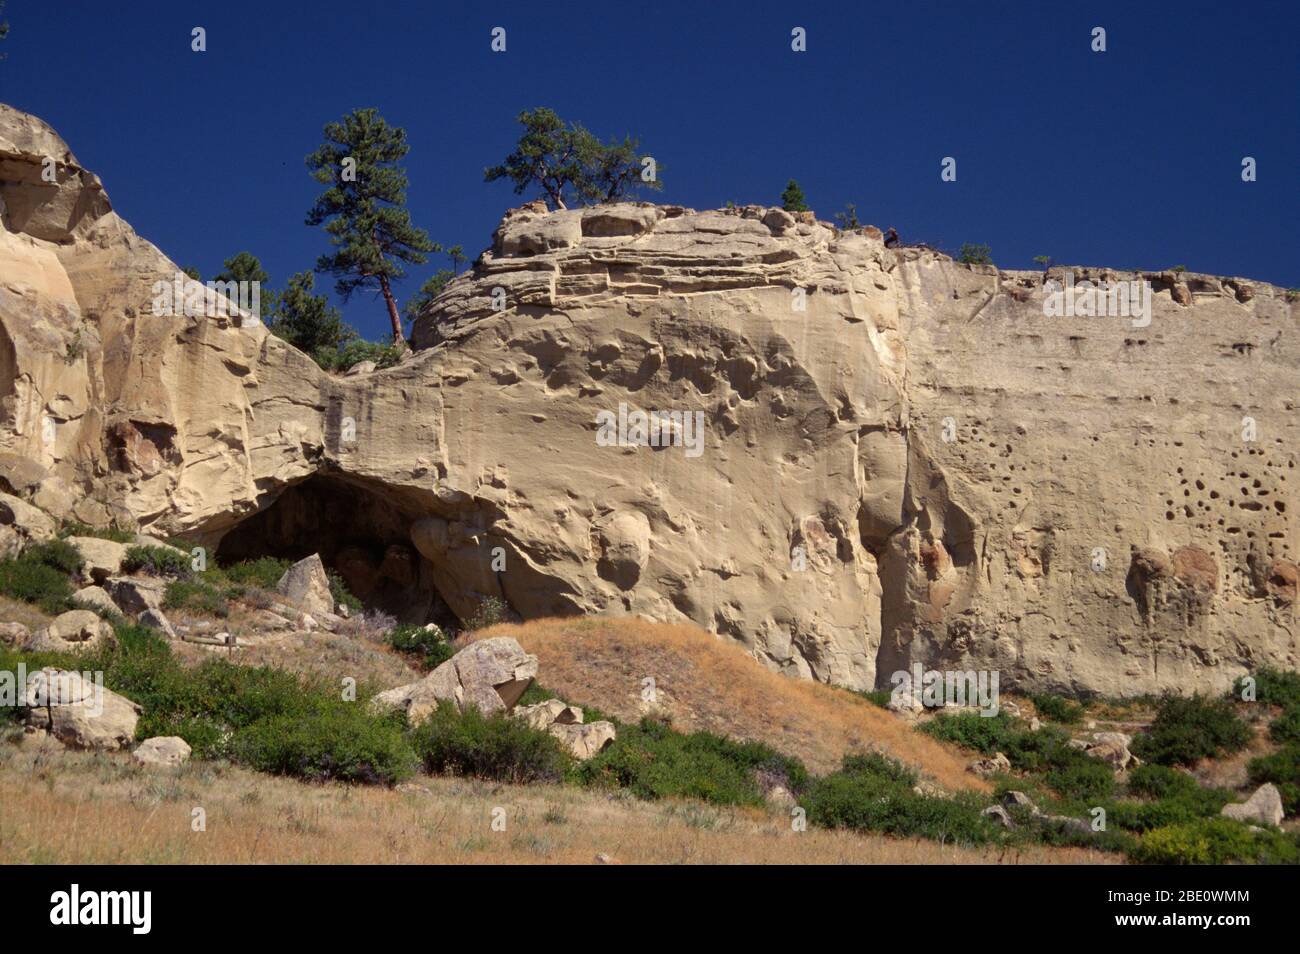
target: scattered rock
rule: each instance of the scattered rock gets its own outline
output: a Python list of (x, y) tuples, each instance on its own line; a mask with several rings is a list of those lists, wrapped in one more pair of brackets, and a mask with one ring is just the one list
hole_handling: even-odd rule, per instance
[(623, 863), (616, 858), (604, 853), (599, 853), (595, 855), (595, 863), (600, 864), (612, 864), (616, 865)]
[(122, 572), (122, 565), (128, 549), (126, 545), (109, 540), (94, 537), (72, 536), (67, 541), (76, 547), (84, 559), (83, 571), (96, 583), (101, 583)]
[(18, 536), (20, 549), (33, 542), (42, 542), (54, 539), (57, 529), (54, 520), (40, 509), (10, 494), (0, 492), (0, 526), (10, 527)]
[(558, 699), (549, 699), (535, 705), (516, 708), (513, 715), (536, 729), (544, 730), (555, 724), (582, 724), (584, 717), (582, 710), (578, 707), (568, 705)]
[(992, 805), (982, 810), (981, 815), (992, 818), (1003, 827), (1007, 829), (1013, 829), (1015, 826), (1009, 814), (1006, 809), (999, 805)]
[(1035, 815), (1039, 814), (1039, 809), (1032, 799), (1026, 793), (1019, 791), (1011, 790), (1004, 793), (1002, 801), (1003, 805), (1007, 807), (1026, 808), (1030, 813)]
[(459, 711), (472, 706), (486, 715), (511, 710), (537, 674), (537, 657), (525, 652), (513, 638), (494, 637), (477, 641), (463, 649), (419, 681), (380, 693), (374, 697), (373, 704), (378, 708), (398, 707), (406, 710), (408, 720), (413, 725), (424, 721), (440, 702), (449, 702)]
[(1284, 810), (1280, 792), (1274, 784), (1266, 783), (1258, 788), (1246, 802), (1226, 804), (1220, 812), (1223, 816), (1245, 822), (1256, 822), (1275, 827), (1280, 825), (1284, 816)]
[(33, 636), (29, 644), (31, 649), (43, 651), (65, 651), (97, 648), (104, 644), (114, 644), (115, 638), (112, 626), (95, 613), (88, 610), (71, 610), (60, 615)]
[(30, 637), (30, 632), (27, 626), (17, 622), (2, 622), (0, 626), (0, 644), (22, 647), (26, 645)]
[(1086, 749), (1087, 754), (1105, 761), (1117, 772), (1127, 769), (1134, 759), (1126, 745), (1116, 741), (1101, 741), (1090, 744)]
[(75, 593), (74, 598), (77, 602), (91, 608), (107, 613), (120, 615), (120, 610), (106, 590), (99, 586), (87, 586)]
[(181, 737), (170, 736), (166, 737), (153, 737), (142, 742), (133, 753), (133, 758), (144, 765), (177, 767), (189, 759), (192, 751), (190, 745)]
[(70, 747), (88, 749), (118, 750), (133, 742), (141, 706), (73, 672), (48, 668), (29, 675), (25, 703), (27, 707), (26, 724), (31, 731), (45, 732)]
[(547, 732), (561, 741), (577, 760), (586, 760), (598, 754), (614, 742), (616, 735), (615, 725), (607, 721), (598, 721), (587, 724), (554, 724), (547, 728)]
[(148, 610), (160, 610), (165, 591), (165, 582), (154, 578), (153, 577), (114, 577), (107, 580), (104, 587), (121, 611), (134, 617)]
[(344, 374), (349, 377), (372, 373), (376, 370), (377, 366), (376, 362), (369, 360), (364, 360), (358, 362), (350, 367)]
[(290, 567), (277, 583), (276, 590), (308, 614), (321, 615), (333, 612), (334, 604), (327, 573), (319, 555), (313, 554)]
[(969, 765), (968, 770), (981, 777), (987, 777), (999, 773), (1009, 772), (1011, 768), (1009, 760), (1003, 753), (998, 752), (991, 758), (979, 759)]

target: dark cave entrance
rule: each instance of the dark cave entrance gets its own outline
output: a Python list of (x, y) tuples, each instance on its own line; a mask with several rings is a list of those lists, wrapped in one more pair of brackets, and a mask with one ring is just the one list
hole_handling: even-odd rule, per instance
[(415, 504), (403, 502), (400, 491), (343, 475), (321, 473), (286, 488), (271, 505), (242, 521), (223, 536), (215, 551), (219, 565), (267, 556), (297, 561), (317, 552), (328, 569), (337, 573), (366, 609), (377, 609), (395, 617), (401, 624), (434, 622), (445, 628), (460, 629), (460, 623), (436, 589), (432, 564), (417, 551), (410, 539), (410, 526), (421, 512)]

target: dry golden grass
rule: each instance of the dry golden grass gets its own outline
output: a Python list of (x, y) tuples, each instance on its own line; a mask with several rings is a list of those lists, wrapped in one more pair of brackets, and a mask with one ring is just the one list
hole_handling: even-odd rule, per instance
[[(836, 770), (845, 753), (875, 750), (909, 764), (945, 788), (989, 791), (989, 786), (965, 770), (972, 757), (912, 729), (906, 722), (850, 692), (814, 682), (786, 677), (767, 669), (741, 649), (694, 626), (652, 623), (632, 618), (543, 619), (516, 625), (501, 625), (476, 632), (473, 637), (510, 636), (539, 658), (538, 683), (570, 702), (594, 706), (627, 722), (653, 711), (669, 716), (674, 726), (683, 731), (706, 730), (738, 739), (762, 741), (786, 754), (798, 757), (816, 774)], [(642, 700), (642, 684), (647, 677), (654, 678), (658, 704), (651, 710)]]
[[(176, 770), (144, 769), (125, 756), (71, 752), (29, 743), (19, 746), (0, 742), (0, 855), (9, 863), (434, 863), (483, 864), (590, 863), (601, 853), (624, 863), (880, 863), (967, 864), (996, 863), (1113, 863), (1117, 857), (1077, 849), (971, 850), (929, 842), (810, 829), (795, 833), (787, 818), (753, 809), (726, 809), (685, 802), (651, 803), (558, 786), (506, 786), (452, 779), (422, 778), (409, 790), (307, 784), (257, 774), (224, 764), (193, 763)], [(206, 831), (191, 831), (192, 811), (199, 806), (206, 812)], [(493, 809), (505, 809), (506, 831), (492, 831)]]

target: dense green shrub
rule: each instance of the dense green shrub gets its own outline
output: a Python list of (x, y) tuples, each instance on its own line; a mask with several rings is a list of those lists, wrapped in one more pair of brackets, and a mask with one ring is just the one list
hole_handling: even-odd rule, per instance
[(1074, 724), (1080, 721), (1084, 713), (1084, 707), (1077, 703), (1064, 697), (1046, 693), (1029, 693), (1029, 698), (1039, 715), (1048, 720), (1064, 724)]
[(486, 628), (507, 621), (508, 617), (508, 607), (505, 602), (494, 596), (490, 596), (481, 601), (474, 614), (465, 621), (466, 629), (472, 631)]
[(1250, 781), (1254, 786), (1270, 782), (1276, 785), (1282, 798), (1285, 812), (1289, 815), (1300, 813), (1300, 744), (1291, 743), (1271, 754), (1255, 758), (1250, 761), (1247, 768)]
[(1194, 778), (1185, 772), (1164, 765), (1143, 764), (1130, 771), (1127, 780), (1127, 790), (1132, 795), (1157, 799), (1179, 796), (1200, 787)]
[(929, 838), (966, 844), (981, 844), (996, 840), (999, 834), (992, 822), (980, 814), (984, 801), (975, 795), (963, 794), (944, 799), (914, 792), (915, 776), (904, 767), (880, 756), (868, 757), (846, 757), (840, 770), (810, 783), (799, 802), (806, 809), (808, 820), (818, 826)]
[(921, 727), (922, 731), (938, 739), (972, 749), (988, 755), (1005, 749), (1009, 739), (1015, 734), (1012, 720), (1004, 711), (992, 716), (984, 716), (972, 710), (953, 714), (943, 712)]
[(356, 612), (362, 609), (362, 603), (350, 592), (341, 576), (333, 570), (327, 570), (327, 574), (331, 595), (336, 607), (341, 604), (351, 612)]
[(144, 545), (128, 547), (122, 565), (123, 570), (129, 573), (142, 571), (152, 575), (177, 577), (187, 574), (190, 570), (190, 556), (170, 548)]
[(1211, 818), (1163, 827), (1148, 832), (1140, 838), (1131, 856), (1136, 862), (1154, 864), (1216, 864), (1239, 863), (1283, 864), (1300, 863), (1300, 849), (1295, 836), (1273, 831), (1257, 830), (1233, 820), (1222, 818)]
[(47, 614), (56, 615), (72, 608), (73, 589), (65, 572), (24, 555), (18, 558), (0, 561), (0, 594), (37, 605)]
[(47, 566), (69, 576), (79, 573), (84, 565), (84, 558), (76, 546), (65, 540), (57, 539), (37, 544), (27, 547), (19, 559)]
[(318, 781), (333, 780), (368, 783), (393, 784), (413, 774), (419, 763), (398, 720), (373, 717), (356, 703), (339, 703), (318, 709), (305, 717), (297, 713), (264, 718), (234, 732), (229, 747), (233, 759), (257, 770)]
[(225, 619), (229, 614), (229, 605), (225, 594), (202, 575), (197, 575), (190, 578), (171, 580), (164, 591), (163, 607), (167, 609), (181, 609), (210, 614)]
[(1270, 737), (1275, 741), (1284, 744), (1293, 744), (1300, 743), (1300, 703), (1292, 703), (1271, 724), (1269, 730)]
[[(1300, 672), (1280, 670), (1264, 666), (1255, 675), (1255, 701), (1262, 704), (1287, 707), (1300, 704)], [(1243, 678), (1239, 678), (1234, 685), (1233, 694), (1234, 698), (1241, 699), (1244, 686)]]
[(412, 742), (427, 771), (439, 774), (455, 774), (515, 783), (562, 780), (570, 764), (570, 758), (558, 740), (544, 731), (533, 729), (522, 721), (500, 713), (487, 716), (471, 708), (460, 714), (451, 706), (440, 706), (412, 733)]
[(1166, 695), (1160, 701), (1156, 717), (1147, 732), (1138, 736), (1131, 747), (1133, 753), (1145, 761), (1164, 765), (1191, 764), (1202, 758), (1213, 757), (1242, 750), (1251, 738), (1251, 728), (1236, 714), (1232, 703), (1225, 699), (1214, 699), (1199, 695), (1189, 696)]
[(289, 560), (266, 556), (260, 558), (234, 563), (221, 567), (221, 572), (230, 583), (270, 590), (274, 590), (280, 579), (292, 564)]
[(807, 784), (807, 771), (799, 761), (781, 754), (761, 743), (735, 741), (706, 732), (682, 734), (655, 720), (643, 719), (638, 725), (620, 725), (616, 741), (598, 755), (577, 767), (576, 776), (585, 785), (627, 789), (646, 800), (673, 797), (696, 798), (716, 804), (763, 804), (763, 782), (782, 784), (795, 794)]
[(440, 628), (404, 624), (393, 628), (387, 635), (388, 644), (400, 652), (417, 657), (426, 668), (432, 669), (451, 658), (455, 652), (446, 635)]

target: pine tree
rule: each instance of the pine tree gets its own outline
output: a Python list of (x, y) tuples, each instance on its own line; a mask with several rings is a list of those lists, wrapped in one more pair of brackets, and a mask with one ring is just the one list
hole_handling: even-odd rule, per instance
[(783, 209), (788, 212), (804, 212), (809, 211), (805, 196), (796, 180), (790, 179), (784, 191), (781, 196)]
[(519, 114), (517, 120), (525, 129), (515, 148), (501, 164), (485, 169), (485, 182), (511, 179), (516, 194), (523, 194), (531, 184), (540, 187), (550, 209), (566, 209), (571, 198), (591, 203), (611, 202), (630, 197), (639, 187), (662, 188), (657, 175), (653, 182), (641, 180), (642, 162), (638, 141), (630, 138), (605, 144), (578, 123), (567, 123), (549, 108), (539, 107)]
[(314, 275), (309, 270), (292, 275), (284, 291), (277, 296), (275, 316), (268, 328), (272, 333), (310, 356), (323, 366), (331, 366), (331, 360), (338, 350), (357, 338), (355, 330), (345, 323), (340, 312), (329, 304), (326, 296), (314, 294)]
[(305, 160), (315, 180), (327, 186), (307, 215), (307, 225), (324, 225), (334, 250), (318, 259), (316, 271), (337, 276), (336, 291), (346, 302), (359, 287), (377, 287), (386, 303), (395, 343), (403, 341), (400, 315), (391, 285), (405, 274), (401, 264), (424, 264), (428, 253), (439, 249), (425, 231), (414, 226), (405, 205), (408, 180), (399, 163), (409, 151), (404, 129), (389, 126), (374, 108), (354, 110), (339, 122), (326, 124), (324, 131), (325, 142)]
[(223, 262), (223, 270), (212, 279), (213, 283), (225, 284), (246, 282), (250, 284), (257, 283), (259, 291), (258, 299), (259, 303), (258, 318), (265, 318), (273, 315), (275, 311), (275, 295), (269, 287), (269, 277), (257, 257), (246, 251), (242, 251)]

